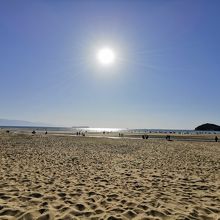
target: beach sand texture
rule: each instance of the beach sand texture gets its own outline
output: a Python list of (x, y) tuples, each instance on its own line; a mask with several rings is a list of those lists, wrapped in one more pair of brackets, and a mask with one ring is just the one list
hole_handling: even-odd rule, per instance
[(215, 220), (220, 219), (220, 143), (190, 142), (155, 140), (137, 140), (119, 139), (115, 140), (103, 138), (47, 136), (19, 134), (6, 134), (2, 132), (0, 136), (0, 219), (14, 219), (27, 220), (36, 219), (40, 220), (55, 219), (91, 219), (95, 220), (102, 219), (112, 220), (117, 219), (137, 219), (141, 220), (154, 219), (172, 219), (185, 220), (192, 219)]

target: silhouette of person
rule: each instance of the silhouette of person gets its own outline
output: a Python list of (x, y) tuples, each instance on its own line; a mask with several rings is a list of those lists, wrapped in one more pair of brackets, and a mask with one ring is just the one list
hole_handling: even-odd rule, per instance
[(167, 135), (166, 138), (166, 140), (170, 141), (170, 135)]
[(215, 142), (218, 142), (218, 138), (219, 137), (215, 136)]

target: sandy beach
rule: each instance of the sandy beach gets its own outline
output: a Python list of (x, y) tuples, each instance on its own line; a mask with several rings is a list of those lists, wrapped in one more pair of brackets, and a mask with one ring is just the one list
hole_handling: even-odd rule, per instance
[(186, 220), (191, 219), (220, 220), (220, 143), (210, 142), (170, 141), (156, 139), (142, 140), (81, 137), (42, 135), (16, 134), (0, 132), (0, 219), (14, 219), (27, 220), (36, 219), (40, 220), (55, 219), (76, 219), (110, 220), (119, 219), (123, 220), (132, 219), (140, 220), (155, 219), (171, 219)]

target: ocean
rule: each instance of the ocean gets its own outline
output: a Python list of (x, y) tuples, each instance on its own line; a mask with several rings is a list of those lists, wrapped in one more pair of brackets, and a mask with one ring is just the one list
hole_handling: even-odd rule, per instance
[(109, 133), (113, 132), (117, 132), (136, 133), (154, 133), (173, 134), (220, 134), (220, 131), (197, 131), (193, 130), (177, 129), (153, 129), (145, 128), (147, 129), (139, 128), (132, 129), (126, 128), (105, 128), (85, 127), (50, 127), (24, 126), (0, 126), (1, 129), (5, 129), (14, 131), (18, 130), (19, 131), (28, 131), (33, 130), (41, 132), (46, 132), (44, 131), (52, 132), (71, 133), (79, 131), (91, 133), (109, 132)]

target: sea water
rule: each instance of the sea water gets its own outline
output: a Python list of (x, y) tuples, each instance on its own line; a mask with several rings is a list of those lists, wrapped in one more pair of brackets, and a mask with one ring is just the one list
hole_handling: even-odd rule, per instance
[(44, 132), (42, 131), (55, 132), (65, 132), (70, 133), (79, 131), (86, 132), (98, 133), (103, 132), (116, 132), (137, 133), (156, 133), (183, 134), (220, 134), (220, 131), (202, 131), (179, 129), (153, 129), (145, 128), (147, 129), (140, 128), (142, 129), (137, 128), (133, 129), (125, 128), (108, 128), (88, 127), (47, 127), (27, 126), (0, 126), (1, 129), (6, 129), (16, 131), (16, 130), (29, 131), (34, 130)]

